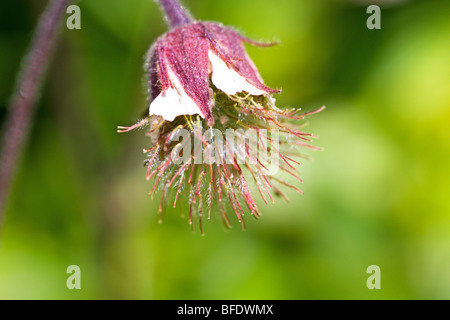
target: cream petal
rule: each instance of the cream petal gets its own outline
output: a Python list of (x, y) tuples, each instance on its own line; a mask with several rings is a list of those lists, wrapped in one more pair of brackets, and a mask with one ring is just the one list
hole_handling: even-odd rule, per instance
[(238, 92), (245, 91), (252, 95), (261, 95), (267, 93), (266, 91), (259, 89), (250, 83), (236, 71), (228, 67), (224, 61), (219, 57), (211, 50), (209, 50), (208, 55), (210, 61), (212, 66), (212, 81), (217, 88), (221, 90), (230, 95), (234, 95)]
[(173, 121), (178, 115), (188, 115), (199, 114), (202, 118), (203, 116), (199, 107), (185, 92), (177, 78), (169, 68), (168, 72), (171, 82), (174, 88), (171, 87), (166, 90), (161, 92), (151, 103), (149, 109), (149, 114), (162, 116), (166, 121)]

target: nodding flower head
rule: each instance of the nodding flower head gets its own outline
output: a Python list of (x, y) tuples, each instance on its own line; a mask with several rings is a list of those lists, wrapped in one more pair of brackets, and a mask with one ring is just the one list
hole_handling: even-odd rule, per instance
[(293, 156), (303, 156), (298, 149), (302, 147), (319, 149), (309, 144), (314, 135), (301, 131), (305, 116), (319, 111), (324, 108), (308, 113), (300, 113), (300, 109), (280, 109), (275, 106), (275, 100), (272, 95), (281, 92), (265, 85), (256, 67), (247, 54), (244, 43), (260, 46), (269, 46), (273, 44), (253, 41), (241, 35), (234, 30), (217, 23), (194, 21), (175, 0), (159, 0), (173, 29), (156, 41), (149, 51), (145, 67), (149, 83), (149, 115), (132, 127), (118, 127), (121, 133), (148, 124), (152, 147), (143, 151), (147, 154), (147, 179), (156, 179), (151, 193), (159, 190), (161, 194), (159, 210), (162, 214), (169, 201), (175, 207), (181, 197), (189, 204), (189, 223), (197, 217), (202, 234), (203, 211), (210, 219), (211, 211), (218, 211), (227, 226), (231, 226), (226, 207), (232, 208), (244, 228), (243, 216), (247, 210), (256, 218), (261, 214), (251, 193), (258, 192), (264, 202), (274, 201), (272, 194), (287, 198), (279, 187), (287, 186), (301, 193), (299, 189), (284, 179), (285, 174), (299, 180), (295, 167), (298, 163)]
[(219, 90), (229, 95), (245, 92), (255, 96), (271, 94), (281, 92), (265, 86), (255, 66), (246, 53), (243, 42), (264, 46), (268, 44), (254, 42), (242, 36), (234, 30), (215, 23), (194, 22), (172, 30), (157, 40), (151, 49), (149, 54), (146, 68), (149, 76), (149, 87), (152, 100), (149, 110), (150, 115), (158, 115), (167, 121), (173, 121), (177, 116), (198, 114), (202, 118), (212, 127), (214, 120), (212, 112), (214, 106), (214, 92), (210, 85), (210, 81)]

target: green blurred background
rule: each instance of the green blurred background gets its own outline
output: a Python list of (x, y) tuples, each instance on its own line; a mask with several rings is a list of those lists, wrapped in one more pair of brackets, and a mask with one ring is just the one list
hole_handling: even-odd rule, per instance
[[(315, 161), (304, 161), (301, 169), (303, 197), (289, 191), (291, 202), (266, 206), (259, 200), (263, 215), (258, 221), (247, 216), (247, 231), (242, 231), (234, 216), (232, 230), (224, 230), (217, 216), (204, 223), (205, 236), (192, 231), (179, 209), (166, 212), (163, 224), (158, 224), (157, 203), (147, 195), (152, 186), (145, 179), (143, 148), (150, 145), (142, 130), (122, 135), (115, 132), (117, 125), (132, 125), (146, 107), (142, 66), (144, 55), (153, 41), (168, 29), (157, 6), (152, 0), (83, 0), (78, 3), (81, 8), (82, 30), (64, 30), (43, 90), (26, 150), (21, 162), (2, 229), (0, 243), (0, 299), (450, 299), (450, 1), (380, 1), (382, 30), (368, 30), (366, 8), (378, 1), (287, 0), (184, 0), (185, 4), (197, 19), (218, 21), (234, 26), (249, 37), (268, 40), (279, 39), (283, 44), (273, 48), (247, 48), (268, 85), (284, 88), (277, 98), (278, 105), (300, 106), (308, 112), (326, 104), (326, 111), (311, 117), (308, 130), (320, 136), (315, 144), (324, 148), (324, 152), (312, 152)], [(0, 1), (0, 118), (2, 126), (20, 62), (27, 48), (36, 22), (46, 3), (38, 0)], [(74, 264), (81, 267), (81, 290), (68, 290), (66, 268)], [(368, 290), (366, 268), (377, 264), (381, 269), (381, 290)]]

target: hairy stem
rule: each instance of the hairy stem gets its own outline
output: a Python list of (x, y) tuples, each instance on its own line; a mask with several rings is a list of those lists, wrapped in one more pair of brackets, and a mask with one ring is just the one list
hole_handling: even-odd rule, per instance
[(168, 21), (170, 28), (175, 28), (187, 24), (191, 23), (193, 19), (187, 12), (180, 4), (177, 0), (155, 0), (159, 2), (165, 14)]
[(18, 76), (16, 85), (9, 108), (9, 113), (5, 121), (4, 133), (0, 158), (0, 224), (2, 221), (2, 214), (6, 207), (6, 202), (20, 157), (30, 129), (30, 125), (33, 114), (45, 73), (49, 64), (58, 34), (59, 26), (62, 15), (68, 6), (74, 0), (51, 0), (40, 18), (37, 26), (29, 49), (22, 63)]

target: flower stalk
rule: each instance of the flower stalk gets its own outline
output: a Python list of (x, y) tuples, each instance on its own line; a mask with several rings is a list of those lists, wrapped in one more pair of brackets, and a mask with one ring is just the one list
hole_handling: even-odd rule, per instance
[(191, 16), (187, 12), (180, 4), (177, 0), (157, 0), (159, 3), (165, 14), (171, 30), (172, 29), (191, 23), (193, 20)]
[(2, 220), (2, 214), (6, 207), (7, 199), (15, 173), (17, 165), (19, 161), (28, 135), (30, 130), (31, 121), (45, 74), (52, 56), (58, 35), (61, 17), (68, 6), (73, 0), (53, 0), (50, 1), (40, 19), (32, 40), (30, 48), (21, 65), (16, 85), (9, 108), (9, 113), (6, 119), (0, 156), (0, 224)]

